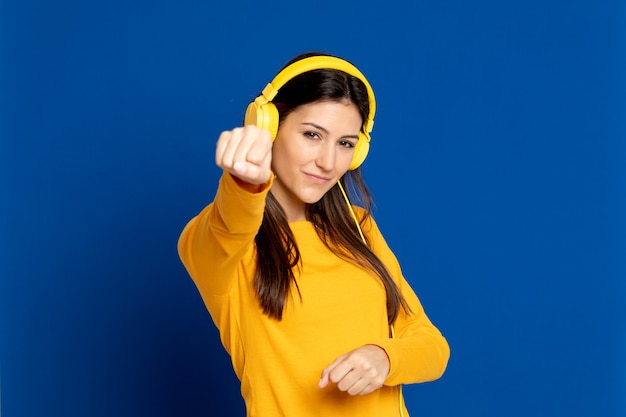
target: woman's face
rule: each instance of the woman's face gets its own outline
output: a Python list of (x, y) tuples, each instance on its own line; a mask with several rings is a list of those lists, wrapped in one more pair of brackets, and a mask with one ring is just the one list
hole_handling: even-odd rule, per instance
[(291, 112), (281, 123), (273, 146), (272, 157), (272, 170), (276, 176), (271, 191), (286, 213), (289, 221), (305, 220), (305, 205), (319, 201), (326, 192), (336, 184), (349, 168), (362, 124), (362, 119), (356, 106), (345, 99), (344, 101), (323, 101), (310, 103), (300, 106)]

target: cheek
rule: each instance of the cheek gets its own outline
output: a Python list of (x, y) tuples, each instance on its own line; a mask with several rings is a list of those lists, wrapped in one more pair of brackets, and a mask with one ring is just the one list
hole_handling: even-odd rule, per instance
[(274, 171), (279, 171), (283, 172), (292, 168), (297, 162), (298, 156), (294, 154), (294, 150), (289, 148), (288, 146), (284, 146), (284, 144), (275, 142), (272, 152), (272, 167)]
[(354, 147), (351, 151), (341, 152), (339, 152), (337, 159), (337, 166), (338, 170), (345, 172), (348, 171), (350, 165), (353, 159), (354, 153)]
[(284, 167), (291, 165), (297, 165), (302, 163), (311, 158), (312, 156), (311, 152), (304, 147), (293, 143), (293, 140), (292, 143), (287, 143), (275, 144), (274, 146), (272, 158)]

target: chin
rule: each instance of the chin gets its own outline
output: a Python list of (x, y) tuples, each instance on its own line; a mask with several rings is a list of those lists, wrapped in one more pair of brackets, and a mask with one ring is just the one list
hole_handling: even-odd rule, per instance
[(310, 195), (306, 196), (301, 196), (300, 198), (303, 203), (308, 204), (314, 204), (321, 200), (321, 199), (325, 194), (326, 193), (323, 194), (314, 196)]
[(328, 191), (328, 189), (317, 187), (309, 187), (305, 186), (296, 191), (299, 191), (293, 194), (301, 201), (306, 204), (313, 204), (318, 202)]
[(319, 200), (320, 202), (321, 196), (320, 198), (314, 199), (306, 199), (302, 200), (305, 204), (309, 205), (317, 203)]

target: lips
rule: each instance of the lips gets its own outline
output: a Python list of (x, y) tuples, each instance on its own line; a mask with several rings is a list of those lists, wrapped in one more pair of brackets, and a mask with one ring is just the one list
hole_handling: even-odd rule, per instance
[(330, 178), (325, 177), (313, 174), (308, 173), (304, 173), (306, 177), (314, 183), (319, 184), (323, 184), (328, 182), (329, 180), (330, 182)]

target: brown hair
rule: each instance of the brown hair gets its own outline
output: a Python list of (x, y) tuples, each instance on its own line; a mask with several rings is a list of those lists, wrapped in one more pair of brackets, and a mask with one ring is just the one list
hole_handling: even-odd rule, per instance
[[(262, 224), (255, 239), (257, 256), (257, 268), (254, 282), (257, 296), (264, 313), (280, 321), (292, 285), (299, 291), (294, 273), (301, 261), (300, 254), (285, 213), (270, 191), (267, 197)], [(313, 223), (321, 240), (339, 256), (370, 271), (380, 279), (386, 290), (388, 322), (393, 324), (401, 307), (409, 314), (410, 308), (383, 263), (362, 239), (339, 188), (335, 185), (319, 201), (308, 206), (306, 214), (307, 220)], [(280, 122), (295, 108), (304, 104), (320, 101), (348, 101), (356, 105), (363, 121), (369, 113), (369, 104), (366, 86), (358, 78), (341, 71), (328, 69), (320, 69), (306, 72), (291, 79), (279, 90), (273, 101), (279, 112)], [(346, 173), (341, 181), (349, 195), (363, 207), (363, 214), (359, 224), (364, 225), (371, 216), (372, 200), (371, 195), (363, 179), (359, 168)], [(300, 59), (319, 54), (309, 53), (294, 58), (287, 65)]]

